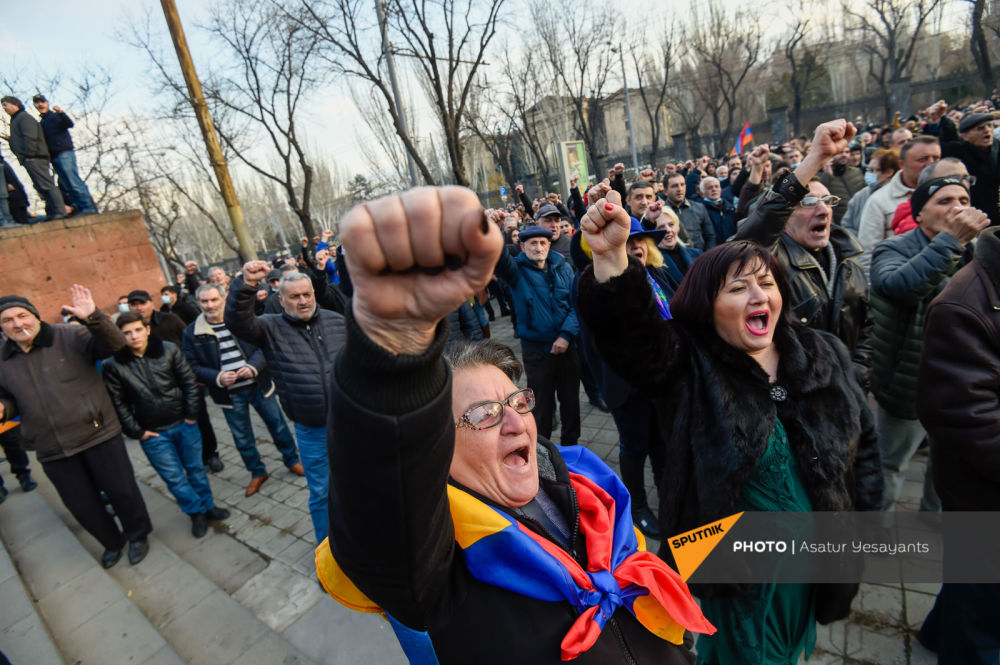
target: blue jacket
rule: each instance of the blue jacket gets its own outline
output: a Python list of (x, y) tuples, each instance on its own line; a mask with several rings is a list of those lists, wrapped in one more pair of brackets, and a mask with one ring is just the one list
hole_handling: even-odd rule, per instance
[[(204, 314), (200, 314), (184, 331), (182, 349), (185, 356), (192, 367), (199, 382), (206, 386), (211, 397), (215, 403), (224, 406), (231, 406), (232, 402), (228, 388), (223, 386), (218, 382), (221, 375), (221, 360), (217, 335), (205, 318)], [(258, 347), (234, 336), (248, 362), (254, 372), (257, 384), (265, 398), (274, 393), (275, 386), (266, 369), (267, 365), (262, 351)]]
[(505, 250), (501, 255), (494, 273), (511, 288), (517, 322), (517, 331), (523, 346), (547, 352), (559, 336), (572, 342), (579, 332), (579, 325), (572, 301), (574, 274), (571, 266), (565, 257), (556, 252), (550, 252), (544, 269), (540, 269), (523, 253), (514, 258)]

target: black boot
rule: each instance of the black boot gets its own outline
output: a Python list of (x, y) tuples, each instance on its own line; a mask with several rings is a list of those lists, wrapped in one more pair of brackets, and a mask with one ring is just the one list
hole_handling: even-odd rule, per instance
[(647, 537), (658, 540), (661, 536), (658, 523), (647, 503), (644, 480), (644, 461), (630, 458), (620, 458), (621, 477), (631, 496), (633, 522)]

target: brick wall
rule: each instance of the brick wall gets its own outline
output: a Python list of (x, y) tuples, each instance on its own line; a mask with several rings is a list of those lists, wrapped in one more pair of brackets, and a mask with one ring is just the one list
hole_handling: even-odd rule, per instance
[(0, 229), (0, 295), (16, 294), (29, 298), (38, 309), (44, 321), (61, 322), (60, 306), (71, 303), (69, 291), (72, 284), (79, 283), (91, 289), (96, 305), (109, 315), (116, 310), (118, 297), (134, 289), (146, 289), (157, 301), (160, 288), (166, 283), (146, 228), (138, 210), (71, 218), (25, 226)]

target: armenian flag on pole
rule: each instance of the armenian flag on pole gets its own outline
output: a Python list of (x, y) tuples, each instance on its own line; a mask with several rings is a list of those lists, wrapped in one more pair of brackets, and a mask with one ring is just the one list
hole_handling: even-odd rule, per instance
[(753, 143), (753, 137), (751, 123), (748, 121), (741, 131), (730, 154), (731, 155), (741, 155), (747, 147)]

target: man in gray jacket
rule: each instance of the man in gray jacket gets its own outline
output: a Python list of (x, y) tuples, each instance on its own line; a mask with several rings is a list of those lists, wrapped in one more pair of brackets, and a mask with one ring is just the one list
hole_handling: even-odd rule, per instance
[[(63, 306), (63, 312), (83, 321), (84, 325), (50, 325), (41, 321), (37, 309), (26, 299), (15, 295), (0, 297), (0, 328), (7, 339), (0, 349), (0, 422), (21, 415), (23, 435), (35, 447), (37, 459), (65, 505), (82, 526), (106, 548), (100, 563), (108, 569), (120, 559), (125, 541), (129, 542), (129, 562), (134, 565), (145, 557), (152, 526), (124, 444), (121, 426), (95, 363), (125, 347), (125, 338), (108, 317), (96, 308), (89, 290), (77, 284), (71, 288), (72, 306)], [(103, 490), (122, 525), (123, 532), (106, 510), (101, 494)]]
[(46, 205), (47, 220), (57, 219), (65, 216), (66, 208), (60, 191), (56, 185), (51, 170), (49, 152), (41, 126), (34, 118), (26, 113), (22, 104), (18, 98), (11, 96), (5, 96), (0, 101), (3, 108), (11, 117), (9, 142), (11, 150), (28, 173), (36, 190), (45, 199)]

